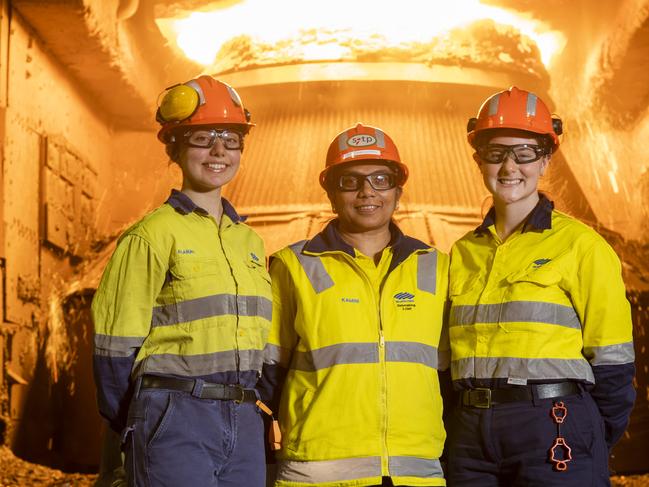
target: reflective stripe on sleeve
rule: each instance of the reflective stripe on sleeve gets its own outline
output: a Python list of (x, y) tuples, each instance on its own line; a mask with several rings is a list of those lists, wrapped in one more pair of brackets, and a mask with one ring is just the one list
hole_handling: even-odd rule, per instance
[[(237, 371), (236, 350), (230, 350), (198, 355), (185, 355), (163, 354), (150, 355), (135, 365), (134, 370), (135, 376), (151, 373), (172, 374), (183, 376), (200, 376), (220, 372)], [(263, 350), (239, 350), (238, 354), (240, 360), (239, 371), (256, 370), (261, 370), (263, 355)]]
[(303, 255), (302, 250), (306, 241), (302, 241), (291, 245), (289, 247), (296, 256), (316, 293), (318, 294), (328, 289), (334, 285), (332, 278), (327, 272), (320, 258), (317, 256)]
[(372, 477), (381, 477), (381, 457), (363, 457), (361, 458), (347, 458), (334, 460), (314, 461), (282, 461), (278, 462), (277, 480), (293, 482), (312, 483), (339, 482), (349, 480)]
[(443, 471), (439, 459), (430, 459), (407, 456), (391, 456), (388, 463), (389, 467), (389, 471), (392, 476), (407, 476), (427, 478), (443, 478)]
[(132, 355), (136, 349), (141, 347), (146, 337), (126, 337), (95, 334), (94, 339), (94, 354), (99, 356), (114, 357), (127, 357)]
[(230, 315), (251, 316), (258, 316), (270, 321), (272, 317), (272, 305), (270, 300), (261, 296), (237, 296), (230, 294), (218, 294), (174, 303), (153, 308), (152, 321), (152, 326), (165, 326), (188, 322), (216, 316)]
[(385, 343), (386, 349), (386, 361), (391, 362), (409, 362), (421, 364), (436, 369), (438, 366), (438, 357), (437, 348), (424, 344), (413, 342), (405, 342), (391, 341)]
[(435, 294), (436, 290), (437, 270), (437, 251), (432, 252), (420, 253), (417, 257), (417, 285), (418, 289), (424, 291)]
[[(332, 345), (309, 351), (294, 351), (291, 368), (304, 371), (310, 372), (342, 364), (370, 364), (379, 362), (379, 354), (378, 343), (345, 343)], [(436, 369), (438, 364), (437, 349), (431, 346), (415, 342), (407, 342), (389, 341), (385, 343), (386, 351), (386, 362), (397, 362), (416, 363)]]
[(463, 305), (451, 306), (450, 317), (450, 326), (459, 326), (472, 325), (478, 323), (487, 323), (519, 322), (552, 324), (581, 330), (581, 324), (575, 311), (572, 307), (552, 303), (529, 301), (513, 301), (499, 304)]
[(584, 355), (593, 366), (606, 365), (618, 365), (635, 362), (635, 355), (633, 342), (627, 342), (625, 343), (605, 346), (593, 347), (584, 347)]
[(291, 350), (278, 346), (273, 344), (267, 343), (264, 350), (264, 364), (275, 365), (279, 365), (283, 367), (288, 368), (290, 361), (291, 354)]
[(594, 383), (594, 376), (590, 364), (584, 359), (535, 359), (500, 357), (470, 357), (451, 361), (451, 372), (453, 380), (468, 378), (488, 379), (499, 378), (520, 377), (521, 371), (525, 371), (525, 378), (529, 380), (557, 380), (576, 379)]

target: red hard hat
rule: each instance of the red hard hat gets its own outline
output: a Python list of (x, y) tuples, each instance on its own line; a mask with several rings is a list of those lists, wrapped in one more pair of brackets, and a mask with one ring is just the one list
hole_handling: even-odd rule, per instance
[(326, 178), (328, 173), (333, 167), (344, 164), (353, 164), (365, 161), (384, 161), (393, 163), (400, 171), (401, 175), (398, 185), (403, 187), (408, 177), (408, 167), (402, 163), (396, 146), (392, 139), (379, 128), (357, 123), (356, 126), (347, 129), (338, 134), (331, 142), (327, 154), (325, 168), (320, 174), (319, 180), (322, 187), (326, 189)]
[(169, 143), (171, 134), (179, 127), (192, 126), (208, 126), (217, 125), (238, 126), (245, 135), (253, 125), (250, 121), (250, 113), (245, 109), (237, 92), (229, 85), (207, 75), (203, 75), (185, 83), (173, 86), (167, 90), (159, 105), (156, 115), (156, 120), (162, 125), (157, 137), (164, 143)]
[(471, 146), (475, 148), (475, 135), (482, 131), (503, 128), (516, 129), (549, 136), (552, 141), (552, 153), (559, 147), (559, 136), (562, 132), (562, 126), (561, 119), (553, 117), (544, 102), (533, 93), (512, 86), (509, 90), (504, 90), (489, 97), (480, 107), (477, 117), (469, 119), (467, 127), (467, 137)]

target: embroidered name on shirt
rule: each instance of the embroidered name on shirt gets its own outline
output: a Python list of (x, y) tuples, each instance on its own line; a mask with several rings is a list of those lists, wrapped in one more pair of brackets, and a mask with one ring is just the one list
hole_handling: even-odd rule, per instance
[(342, 297), (341, 300), (342, 302), (347, 303), (351, 303), (356, 304), (360, 303), (360, 299), (358, 298), (354, 298)]
[(192, 249), (178, 249), (177, 252), (177, 254), (181, 254), (185, 255), (189, 254), (193, 254), (196, 252)]

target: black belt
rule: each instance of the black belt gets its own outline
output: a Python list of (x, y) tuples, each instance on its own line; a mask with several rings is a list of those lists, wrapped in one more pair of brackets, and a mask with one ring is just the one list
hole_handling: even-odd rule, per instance
[(203, 382), (201, 387), (197, 380), (146, 375), (142, 377), (141, 389), (165, 389), (185, 392), (190, 393), (196, 397), (203, 399), (230, 400), (237, 402), (256, 403), (257, 397), (255, 389), (246, 389), (238, 385), (214, 384), (216, 383)]
[(576, 394), (582, 391), (580, 387), (576, 382), (563, 382), (551, 384), (538, 384), (523, 386), (517, 386), (509, 388), (499, 388), (495, 389), (483, 388), (476, 388), (462, 391), (460, 397), (460, 405), (478, 408), (489, 408), (497, 404), (516, 402), (533, 401), (535, 397), (538, 399), (547, 399)]

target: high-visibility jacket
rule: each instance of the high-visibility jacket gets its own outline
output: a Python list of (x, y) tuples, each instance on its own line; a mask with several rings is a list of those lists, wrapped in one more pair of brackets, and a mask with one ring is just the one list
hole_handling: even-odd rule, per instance
[(198, 378), (212, 382), (254, 386), (260, 373), (271, 316), (272, 297), (262, 241), (241, 219), (227, 201), (223, 200), (224, 213), (219, 223), (184, 194), (174, 191), (168, 201), (125, 232), (121, 237), (104, 273), (92, 305), (95, 333), (94, 367), (101, 413), (117, 431), (124, 426), (130, 391), (136, 379), (144, 374)]
[[(451, 371), (455, 384), (462, 387), (520, 385), (570, 380), (595, 385), (598, 373), (605, 373), (607, 379), (596, 385), (594, 395), (605, 417), (606, 401), (618, 402), (614, 416), (625, 416), (620, 411), (630, 412), (634, 396), (631, 384), (634, 358), (630, 306), (626, 298), (619, 259), (607, 242), (590, 227), (554, 209), (552, 204), (544, 195), (523, 226), (502, 242), (495, 231), (494, 210), (489, 213), (482, 225), (456, 242), (451, 251), (449, 292), (450, 302), (449, 334), (452, 352)], [(606, 388), (612, 385), (615, 393), (607, 398)], [(616, 373), (617, 379), (609, 381)]]
[(373, 280), (359, 263), (357, 252), (340, 238), (334, 221), (312, 240), (299, 242), (276, 253), (271, 259), (270, 273), (273, 279), (273, 322), (265, 357), (264, 372), (278, 366), (288, 369), (281, 395), (279, 420), (283, 436), (282, 448), (279, 452), (277, 486), (319, 485), (356, 486), (380, 484), (382, 476), (391, 476), (394, 481), (412, 485), (446, 485), (439, 461), (445, 438), (439, 382), (437, 369), (447, 367), (448, 349), (440, 341), (447, 288), (448, 256), (419, 241), (403, 235), (396, 226), (392, 226), (392, 241), (381, 260), (382, 275)]

